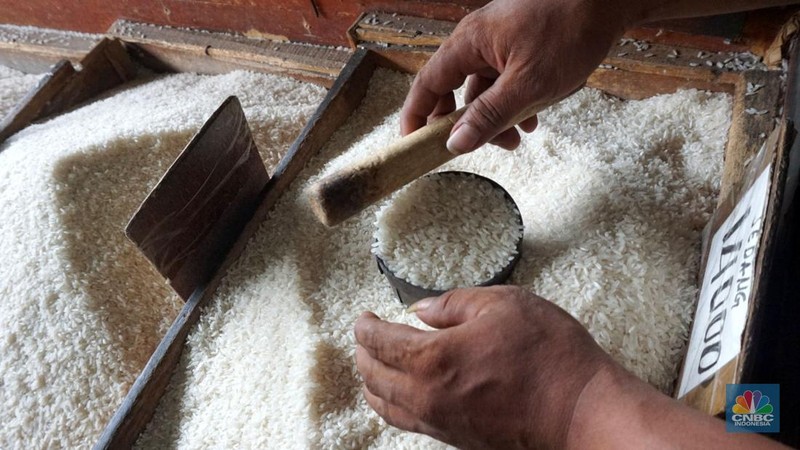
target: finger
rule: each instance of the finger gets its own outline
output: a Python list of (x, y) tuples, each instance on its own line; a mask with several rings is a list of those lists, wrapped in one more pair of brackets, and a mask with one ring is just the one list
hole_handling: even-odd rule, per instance
[(521, 138), (519, 133), (514, 126), (502, 132), (489, 142), (493, 144), (501, 147), (508, 150), (513, 150), (517, 148), (521, 142)]
[(440, 116), (446, 115), (455, 110), (456, 106), (455, 96), (453, 92), (451, 92), (439, 98), (439, 100), (436, 106), (433, 111), (428, 118), (428, 123), (432, 120)]
[(413, 305), (410, 311), (415, 312), (421, 320), (432, 327), (441, 329), (457, 326), (474, 319), (488, 309), (487, 307), (499, 299), (503, 298), (503, 295), (497, 295), (497, 287), (481, 288), (458, 289), (447, 292), (436, 298), (423, 299)]
[(410, 326), (383, 321), (370, 312), (364, 312), (355, 324), (355, 336), (358, 343), (374, 358), (394, 368), (404, 371), (412, 367), (416, 349), (421, 348), (422, 342), (426, 333)]
[(477, 46), (472, 45), (471, 39), (463, 33), (454, 33), (437, 51), (417, 75), (404, 103), (401, 115), (401, 132), (405, 135), (425, 125), (428, 117), (434, 110), (441, 97), (451, 92), (462, 85), (468, 75), (476, 72), (488, 66), (481, 56)]
[(363, 390), (364, 396), (368, 404), (389, 424), (395, 427), (408, 431), (419, 433), (424, 433), (435, 437), (437, 434), (433, 428), (423, 422), (417, 417), (403, 408), (393, 404), (378, 396), (372, 393), (366, 386)]
[(374, 394), (394, 404), (407, 404), (407, 400), (408, 396), (413, 395), (413, 390), (409, 388), (410, 378), (404, 373), (373, 358), (365, 348), (360, 345), (356, 347), (356, 366), (364, 381), (365, 386)]
[(456, 154), (463, 154), (474, 150), (494, 138), (502, 132), (515, 125), (515, 118), (523, 113), (528, 106), (526, 99), (518, 92), (520, 88), (519, 84), (507, 70), (491, 86), (472, 101), (463, 115), (455, 125), (447, 142), (448, 150)]
[(464, 97), (465, 104), (469, 104), (492, 85), (496, 77), (485, 77), (478, 74), (473, 74), (468, 77), (467, 86)]
[(538, 115), (533, 116), (524, 120), (518, 124), (520, 129), (527, 133), (533, 132), (538, 126)]

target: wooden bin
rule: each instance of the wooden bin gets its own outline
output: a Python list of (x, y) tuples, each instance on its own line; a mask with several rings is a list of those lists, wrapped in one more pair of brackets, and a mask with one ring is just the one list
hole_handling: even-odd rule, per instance
[[(179, 360), (187, 335), (199, 318), (201, 309), (212, 297), (219, 283), (270, 210), (305, 166), (359, 105), (365, 95), (370, 78), (378, 66), (415, 74), (454, 27), (453, 23), (414, 18), (402, 18), (425, 32), (408, 34), (408, 29), (370, 27), (368, 15), (362, 15), (348, 32), (355, 51), (349, 52), (327, 48), (249, 40), (239, 36), (171, 29), (119, 21), (110, 29), (110, 35), (120, 40), (134, 60), (149, 67), (163, 70), (217, 73), (238, 69), (246, 69), (277, 73), (321, 84), (331, 89), (258, 196), (258, 200), (241, 232), (227, 237), (233, 243), (221, 257), (209, 279), (194, 281), (182, 309), (98, 441), (95, 448), (126, 448), (131, 446), (150, 420)], [(761, 148), (780, 117), (785, 97), (784, 83), (778, 71), (731, 72), (717, 69), (716, 64), (724, 61), (712, 53), (695, 67), (670, 57), (674, 50), (686, 56), (700, 51), (715, 52), (722, 46), (722, 39), (697, 38), (693, 40), (682, 35), (677, 41), (652, 44), (647, 57), (641, 52), (626, 52), (614, 47), (604, 65), (589, 78), (588, 85), (625, 99), (640, 99), (685, 88), (694, 88), (731, 93), (734, 98), (733, 118), (726, 150), (720, 199), (725, 199), (737, 191), (745, 173), (745, 163)], [(793, 142), (794, 133), (783, 133), (779, 149), (788, 149)], [(775, 173), (781, 184), (786, 178), (788, 163)], [(753, 95), (747, 89), (754, 84), (765, 86)], [(764, 114), (747, 114), (749, 110), (768, 111)], [(785, 119), (780, 124), (788, 129), (792, 125)], [(794, 56), (790, 65), (794, 68), (798, 61)], [(730, 50), (746, 50), (735, 46)]]
[[(333, 85), (328, 95), (281, 163), (263, 193), (260, 204), (216, 273), (208, 283), (199, 284), (188, 299), (185, 306), (98, 443), (96, 448), (114, 448), (131, 445), (150, 419), (177, 363), (187, 335), (200, 316), (200, 309), (207, 303), (226, 270), (242, 251), (245, 244), (270, 210), (310, 159), (358, 106), (366, 93), (369, 80), (377, 66), (415, 73), (430, 56), (436, 45), (385, 47), (380, 44), (367, 43), (357, 49)], [(783, 97), (783, 89), (780, 74), (774, 71), (757, 71), (737, 73), (716, 70), (716, 60), (712, 59), (714, 69), (705, 64), (695, 67), (679, 64), (667, 57), (675, 47), (667, 45), (654, 45), (647, 59), (635, 54), (630, 57), (614, 55), (607, 61), (615, 67), (598, 69), (590, 79), (588, 85), (627, 99), (640, 99), (659, 94), (670, 93), (682, 88), (695, 88), (732, 93), (734, 97), (734, 116), (727, 144), (721, 198), (735, 191), (744, 173), (744, 164), (762, 145), (773, 128)], [(765, 86), (755, 95), (748, 95), (748, 83)], [(767, 110), (768, 114), (755, 115), (744, 112), (752, 109), (760, 111)], [(686, 52), (697, 50), (681, 47), (677, 51)]]

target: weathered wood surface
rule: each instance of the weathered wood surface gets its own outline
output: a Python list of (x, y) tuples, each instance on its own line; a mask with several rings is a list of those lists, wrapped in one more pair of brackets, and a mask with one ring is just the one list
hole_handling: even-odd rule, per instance
[(332, 227), (357, 214), (365, 208), (427, 173), (451, 160), (457, 156), (448, 151), (445, 145), (451, 130), (466, 109), (464, 107), (434, 121), (410, 134), (394, 142), (387, 147), (371, 153), (364, 158), (346, 166), (318, 181), (310, 190), (310, 200), (312, 209), (319, 220), (327, 226)]
[(144, 2), (133, 0), (122, 0), (111, 2), (104, 0), (78, 0), (66, 2), (61, 0), (30, 0), (26, 2), (6, 2), (0, 10), (0, 23), (13, 23), (99, 33), (104, 32), (118, 17), (136, 21), (166, 25), (224, 31), (234, 31), (251, 35), (303, 42), (333, 45), (347, 45), (345, 32), (362, 11), (388, 9), (405, 14), (456, 21), (467, 13), (485, 4), (488, 0), (439, 0), (435, 1), (415, 0), (399, 2), (386, 0), (253, 0), (246, 2), (227, 0), (188, 1), (182, 0), (162, 0), (158, 2)]
[(80, 34), (58, 30), (21, 27), (5, 24), (0, 24), (0, 64), (9, 67), (28, 73), (41, 73), (49, 71), (52, 66), (62, 60), (66, 59), (76, 63), (82, 59), (104, 37), (100, 35)]
[(34, 122), (63, 112), (97, 95), (136, 77), (136, 68), (119, 40), (103, 39), (80, 61), (81, 70), (75, 70), (69, 62), (65, 61), (55, 66), (51, 74), (36, 86), (0, 123), (0, 143), (12, 135)]
[(287, 189), (313, 155), (324, 146), (332, 134), (344, 123), (366, 94), (369, 79), (375, 67), (373, 57), (366, 50), (359, 50), (352, 57), (318, 109), (279, 164), (274, 173), (259, 195), (260, 203), (254, 210), (250, 219), (226, 254), (221, 265), (209, 282), (196, 288), (128, 393), (96, 444), (94, 449), (109, 449), (128, 448), (133, 445), (152, 417), (177, 365), (188, 334), (199, 318), (202, 307), (209, 301), (228, 269), (238, 258), (253, 235), (281, 196)]
[(351, 50), (252, 38), (236, 34), (177, 28), (119, 20), (112, 25), (108, 33), (123, 40), (135, 49), (135, 54), (139, 55), (143, 63), (157, 70), (204, 73), (222, 73), (237, 69), (245, 69), (284, 75), (330, 87), (352, 53)]
[(729, 130), (725, 164), (723, 170), (720, 194), (720, 199), (726, 198), (730, 193), (738, 190), (741, 186), (746, 165), (760, 149), (775, 126), (776, 118), (780, 118), (781, 107), (785, 93), (780, 73), (776, 71), (750, 71), (742, 74), (737, 83), (733, 99), (733, 107), (731, 125)]
[[(24, 2), (7, 2), (0, 11), (0, 22), (100, 33), (104, 31), (119, 17), (138, 21), (167, 25), (246, 33), (295, 41), (346, 46), (345, 32), (363, 11), (393, 11), (401, 14), (453, 21), (457, 21), (469, 12), (487, 4), (488, 0), (440, 0), (434, 1), (414, 0), (401, 2), (385, 0), (253, 0), (246, 2), (227, 0), (188, 1), (182, 0), (162, 0), (158, 2), (86, 0), (66, 1), (58, 0), (31, 0)], [(770, 32), (775, 21), (780, 20), (783, 9), (777, 9), (738, 15), (721, 21), (715, 18), (704, 18), (652, 24), (646, 28), (674, 30), (684, 35), (700, 35), (711, 36), (721, 43), (727, 37), (750, 47), (766, 33)]]
[[(754, 12), (749, 16), (742, 14), (652, 24), (630, 30), (625, 34), (626, 38), (646, 41), (655, 47), (653, 52), (643, 52), (642, 55), (649, 53), (659, 54), (658, 48), (677, 49), (684, 48), (716, 53), (752, 52), (762, 57), (772, 45), (777, 36), (784, 32), (785, 24), (791, 21), (795, 8)], [(360, 16), (347, 32), (350, 41), (355, 44), (404, 45), (437, 48), (450, 34), (457, 24), (451, 21), (409, 16), (379, 11), (371, 11)], [(691, 61), (692, 52), (684, 52), (683, 58), (677, 58), (674, 63), (679, 62), (685, 64)], [(722, 28), (722, 33), (717, 35), (703, 34), (715, 27)], [(619, 51), (613, 47), (609, 56), (613, 56)], [(706, 65), (706, 59), (698, 60), (693, 61)], [(722, 60), (710, 56), (715, 63)], [(679, 31), (670, 31), (672, 27)]]
[(66, 59), (58, 63), (33, 87), (5, 117), (0, 118), (0, 145), (6, 139), (43, 115), (49, 104), (68, 83), (75, 73), (73, 65)]
[(239, 235), (258, 203), (259, 196), (270, 177), (259, 154), (243, 111), (237, 97), (229, 97), (218, 109), (189, 143), (135, 213), (126, 228), (127, 235), (165, 278), (182, 298), (188, 299), (197, 287), (205, 284), (213, 277), (229, 248)]

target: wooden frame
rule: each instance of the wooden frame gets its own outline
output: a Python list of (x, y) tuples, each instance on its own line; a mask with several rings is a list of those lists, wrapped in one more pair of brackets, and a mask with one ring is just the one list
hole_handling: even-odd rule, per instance
[[(95, 448), (113, 448), (130, 446), (151, 418), (176, 366), (187, 335), (200, 316), (199, 309), (208, 302), (220, 280), (271, 208), (308, 161), (360, 103), (366, 92), (368, 82), (376, 67), (386, 67), (414, 73), (431, 54), (432, 49), (397, 48), (391, 49), (374, 47), (370, 49), (359, 48), (347, 64), (328, 95), (289, 152), (282, 160), (273, 178), (265, 189), (262, 200), (252, 219), (229, 252), (225, 262), (212, 281), (196, 289), (117, 412)], [(732, 161), (744, 161), (758, 149), (765, 138), (761, 130), (770, 130), (773, 122), (772, 115), (749, 116), (743, 113), (744, 109), (768, 107), (771, 103), (770, 113), (777, 113), (781, 88), (779, 76), (765, 75), (763, 81), (768, 84), (755, 95), (748, 95), (746, 81), (750, 75), (728, 73), (724, 74), (702, 67), (687, 69), (681, 68), (673, 71), (658, 69), (658, 74), (644, 61), (619, 59), (618, 63), (625, 68), (600, 70), (592, 76), (588, 85), (606, 90), (625, 98), (636, 99), (692, 87), (733, 93), (737, 105), (735, 122), (744, 121), (746, 126), (732, 127), (730, 142), (726, 150), (726, 189), (731, 189), (733, 181), (741, 177), (741, 167)]]
[(236, 34), (172, 28), (122, 20), (118, 20), (109, 28), (108, 34), (126, 42), (131, 52), (140, 63), (158, 71), (191, 72), (210, 74), (229, 72), (237, 69), (279, 74), (314, 83), (330, 88), (352, 53), (348, 50), (270, 40), (254, 39)]
[[(0, 41), (0, 64), (26, 72), (50, 71), (17, 105), (6, 117), (0, 117), (0, 143), (30, 124), (59, 114), (110, 89), (136, 77), (135, 62), (157, 71), (190, 72), (209, 74), (229, 72), (235, 70), (248, 70), (278, 74), (321, 85), (330, 88), (352, 52), (348, 50), (302, 44), (252, 39), (239, 35), (155, 26), (121, 20), (113, 24), (106, 37), (95, 35), (86, 36), (54, 30), (32, 30), (13, 42)], [(0, 24), (0, 36), (4, 28)]]
[(26, 29), (24, 33), (19, 32), (19, 27), (0, 24), (0, 64), (27, 73), (42, 73), (47, 71), (55, 64), (65, 59), (76, 63), (86, 56), (97, 43), (104, 37), (96, 34), (79, 34), (50, 29)]
[[(95, 448), (130, 447), (151, 418), (178, 362), (188, 333), (199, 318), (201, 308), (209, 301), (221, 280), (270, 210), (310, 159), (358, 106), (366, 93), (368, 82), (377, 66), (415, 73), (420, 69), (453, 27), (452, 23), (422, 19), (406, 19), (402, 29), (381, 28), (368, 30), (360, 24), (370, 17), (365, 15), (351, 29), (352, 44), (360, 46), (354, 53), (342, 50), (299, 47), (303, 44), (257, 41), (235, 35), (166, 28), (128, 22), (116, 22), (109, 33), (125, 43), (128, 50), (141, 64), (161, 70), (219, 73), (237, 69), (248, 69), (285, 75), (331, 87), (328, 94), (259, 194), (256, 208), (252, 211), (251, 218), (227, 251), (220, 266), (211, 277), (194, 287), (186, 303), (101, 436)], [(730, 72), (717, 69), (716, 63), (725, 61), (711, 58), (713, 67), (703, 64), (696, 67), (678, 64), (669, 57), (672, 51), (691, 52), (709, 50), (705, 40), (687, 40), (679, 47), (653, 43), (652, 57), (613, 49), (604, 66), (589, 78), (588, 85), (627, 99), (637, 99), (675, 91), (681, 88), (694, 88), (728, 92), (734, 95), (734, 115), (726, 151), (721, 199), (734, 191), (744, 169), (744, 164), (759, 148), (772, 128), (782, 100), (783, 88), (778, 72)], [(756, 92), (750, 92), (752, 84), (763, 86)], [(766, 111), (766, 114), (751, 114), (746, 111)], [(346, 64), (341, 66), (345, 56), (351, 56)], [(404, 28), (413, 24), (414, 32)], [(737, 370), (735, 364), (725, 370)]]
[(358, 105), (365, 94), (369, 77), (374, 69), (373, 60), (366, 50), (359, 50), (352, 57), (311, 119), (277, 167), (274, 174), (262, 191), (259, 203), (251, 218), (227, 254), (220, 268), (208, 283), (197, 287), (188, 300), (154, 353), (96, 444), (94, 449), (113, 449), (130, 447), (150, 420), (179, 360), (187, 335), (200, 316), (200, 310), (209, 301), (227, 270), (243, 251), (248, 240), (255, 232), (270, 210), (313, 155), (326, 143), (328, 139)]
[(83, 102), (136, 77), (136, 68), (119, 40), (103, 39), (79, 62), (80, 70), (76, 70), (71, 62), (64, 60), (55, 65), (50, 73), (32, 90), (20, 102), (0, 123), (0, 144), (9, 137), (32, 123), (61, 113)]

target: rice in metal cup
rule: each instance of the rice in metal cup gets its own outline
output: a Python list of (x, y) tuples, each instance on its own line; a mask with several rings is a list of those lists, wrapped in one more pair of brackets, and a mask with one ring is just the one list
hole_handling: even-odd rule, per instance
[[(424, 298), (436, 297), (452, 289), (470, 287), (500, 285), (508, 280), (521, 256), (523, 232), (523, 221), (518, 207), (509, 193), (498, 183), (488, 178), (470, 172), (454, 171), (447, 171), (427, 175), (416, 182), (432, 177), (439, 177), (443, 179), (454, 177), (470, 178), (475, 180), (489, 183), (497, 192), (502, 193), (502, 197), (512, 209), (518, 223), (495, 224), (499, 226), (509, 227), (509, 232), (515, 232), (512, 228), (518, 229), (518, 235), (513, 250), (508, 253), (507, 261), (503, 267), (495, 271), (489, 276), (471, 283), (462, 283), (451, 286), (445, 289), (429, 288), (419, 286), (393, 272), (377, 252), (373, 252), (376, 260), (379, 271), (383, 274), (396, 294), (401, 303), (407, 307)], [(453, 200), (459, 200), (459, 191), (453, 193)], [(384, 208), (394, 208), (394, 196), (392, 202)], [(460, 201), (450, 207), (457, 208), (461, 205)], [(463, 257), (461, 255), (452, 255), (454, 259)], [(424, 201), (427, 197), (423, 195), (419, 201)]]

